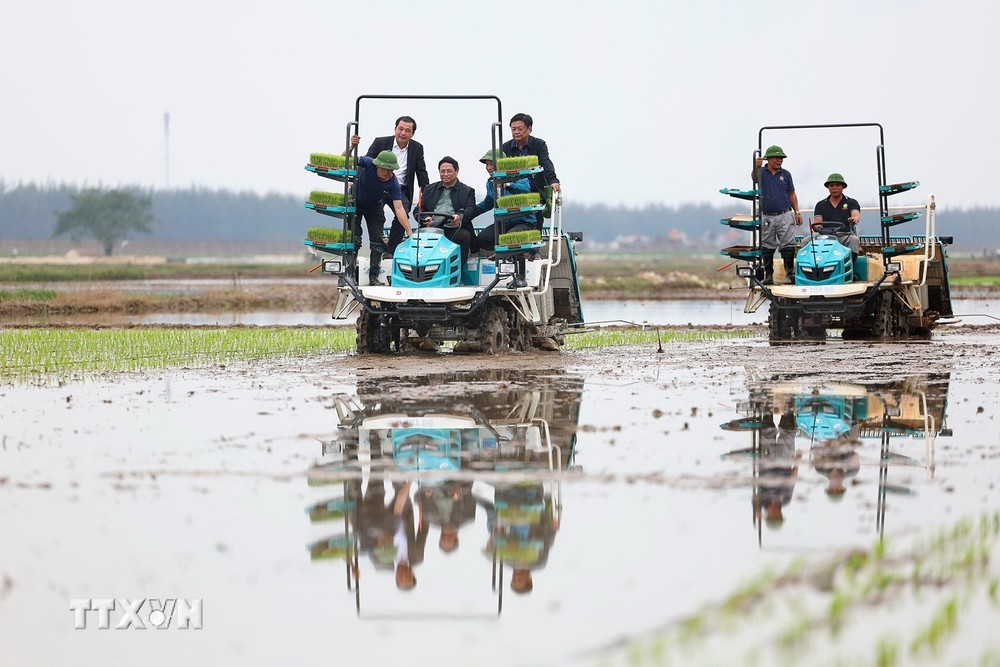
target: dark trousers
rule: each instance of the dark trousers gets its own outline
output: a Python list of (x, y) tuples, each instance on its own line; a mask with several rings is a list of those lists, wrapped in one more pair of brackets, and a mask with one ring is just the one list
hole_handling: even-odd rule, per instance
[(461, 257), (463, 268), (467, 262), (473, 240), (473, 237), (469, 230), (463, 227), (445, 229), (444, 233), (446, 237), (454, 243), (460, 246), (461, 250)]
[(362, 218), (368, 231), (370, 248), (373, 254), (377, 253), (383, 254), (387, 251), (384, 235), (385, 218), (383, 205), (379, 204), (358, 212), (354, 222), (354, 247), (360, 247), (363, 237)]

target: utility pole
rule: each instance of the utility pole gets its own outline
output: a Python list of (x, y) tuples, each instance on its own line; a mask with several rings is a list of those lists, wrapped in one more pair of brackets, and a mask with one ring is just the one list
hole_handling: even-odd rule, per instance
[(165, 177), (165, 189), (169, 189), (170, 185), (169, 162), (169, 131), (170, 113), (165, 111), (163, 118), (164, 126), (164, 163)]

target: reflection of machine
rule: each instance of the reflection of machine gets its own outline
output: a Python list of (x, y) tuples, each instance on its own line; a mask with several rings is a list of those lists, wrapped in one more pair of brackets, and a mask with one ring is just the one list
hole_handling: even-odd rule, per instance
[[(357, 398), (340, 394), (333, 399), (340, 423), (334, 437), (322, 443), (322, 459), (309, 471), (309, 485), (340, 491), (306, 508), (313, 522), (328, 521), (343, 525), (340, 531), (310, 545), (312, 560), (344, 560), (348, 589), (354, 591), (356, 608), (361, 615), (361, 569), (371, 566), (375, 571), (395, 569), (400, 590), (400, 561), (409, 569), (418, 569), (428, 551), (424, 547), (431, 532), (439, 534), (438, 546), (451, 557), (468, 555), (479, 563), (484, 548), (457, 549), (459, 531), (481, 540), (492, 563), (492, 585), (499, 613), (502, 609), (504, 569), (512, 572), (511, 589), (518, 591), (524, 569), (543, 568), (561, 516), (560, 480), (573, 466), (582, 380), (562, 382), (547, 375), (544, 390), (518, 388), (541, 386), (541, 382), (530, 374), (504, 373), (503, 383), (485, 382), (483, 374), (433, 376), (404, 380), (396, 387), (359, 385)], [(461, 398), (456, 398), (453, 386), (462, 383)], [(485, 532), (476, 534), (473, 524), (485, 525)]]
[[(844, 482), (859, 472), (863, 466), (877, 467), (879, 471), (876, 527), (881, 538), (884, 534), (886, 493), (913, 494), (912, 489), (888, 483), (889, 468), (898, 466), (923, 467), (931, 478), (934, 473), (934, 445), (937, 435), (952, 435), (944, 425), (949, 377), (925, 375), (909, 377), (892, 383), (865, 385), (838, 383), (812, 385), (789, 381), (762, 381), (750, 386), (750, 399), (738, 407), (743, 416), (721, 425), (724, 430), (751, 432), (751, 448), (728, 453), (727, 457), (751, 457), (753, 464), (753, 491), (754, 525), (761, 540), (761, 493), (766, 484), (762, 461), (766, 460), (765, 434), (773, 421), (774, 412), (794, 418), (786, 420), (798, 437), (808, 439), (810, 462), (817, 473), (828, 479), (827, 494), (836, 500), (845, 492)], [(891, 450), (890, 445), (901, 436), (908, 440), (922, 439), (925, 445), (923, 457), (901, 455)], [(879, 440), (878, 458), (866, 457), (866, 441)]]

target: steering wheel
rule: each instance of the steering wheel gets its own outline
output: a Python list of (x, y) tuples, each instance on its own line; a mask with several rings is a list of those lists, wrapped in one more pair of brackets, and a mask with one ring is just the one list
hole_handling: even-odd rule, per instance
[[(461, 218), (457, 224), (451, 221), (454, 214), (461, 216), (461, 212), (452, 214), (428, 211), (426, 212), (420, 212), (416, 214), (416, 218), (422, 226), (454, 229), (461, 226)], [(423, 220), (428, 217), (432, 219), (424, 226)]]

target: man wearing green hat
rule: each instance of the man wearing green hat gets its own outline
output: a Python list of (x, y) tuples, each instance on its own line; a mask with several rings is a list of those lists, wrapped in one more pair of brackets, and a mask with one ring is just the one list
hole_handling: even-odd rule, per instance
[(784, 264), (786, 284), (792, 284), (794, 272), (795, 236), (793, 227), (802, 225), (802, 220), (791, 174), (781, 167), (786, 156), (780, 146), (773, 145), (768, 147), (763, 156), (756, 158), (752, 175), (753, 183), (759, 183), (762, 220), (761, 244), (764, 273), (764, 284), (773, 284), (773, 263), (775, 251), (779, 252)]
[[(486, 197), (475, 205), (472, 215), (473, 219), (478, 216), (494, 209), (496, 200), (496, 185), (493, 176), (496, 161), (505, 156), (503, 152), (490, 149), (480, 159), (489, 175), (486, 184)], [(495, 223), (483, 229), (476, 238), (474, 246), (481, 250), (485, 250), (488, 255), (492, 255), (496, 244), (496, 232)], [(532, 212), (512, 219), (506, 220), (503, 232), (521, 231), (535, 229), (535, 216)], [(512, 194), (524, 194), (531, 191), (531, 184), (526, 177), (501, 185), (501, 196)]]
[(856, 226), (860, 220), (860, 205), (858, 201), (844, 195), (843, 191), (848, 185), (841, 174), (835, 172), (830, 174), (824, 184), (829, 192), (829, 196), (819, 201), (815, 206), (812, 227), (813, 231), (824, 234), (835, 236), (840, 243), (851, 250), (856, 257), (860, 250), (860, 241), (856, 231)]
[(379, 280), (380, 264), (387, 249), (383, 233), (385, 222), (384, 205), (391, 205), (398, 221), (408, 237), (412, 232), (403, 204), (400, 185), (395, 176), (395, 171), (399, 166), (395, 154), (389, 150), (384, 150), (375, 158), (361, 156), (358, 160), (358, 174), (353, 191), (357, 213), (354, 222), (354, 242), (356, 247), (360, 247), (362, 236), (362, 228), (359, 219), (364, 218), (369, 235), (370, 258), (369, 277), (369, 284), (376, 285), (384, 284)]

